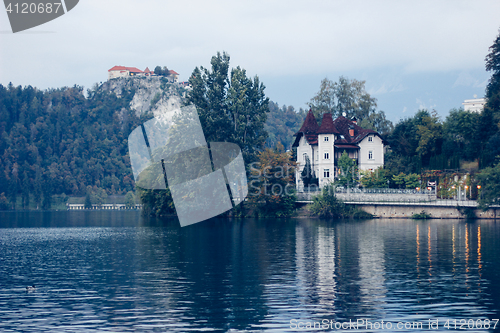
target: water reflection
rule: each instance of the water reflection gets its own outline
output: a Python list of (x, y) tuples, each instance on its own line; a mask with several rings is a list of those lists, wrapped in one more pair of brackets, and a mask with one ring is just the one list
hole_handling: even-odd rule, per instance
[[(201, 329), (219, 331), (290, 331), (290, 320), (319, 321), (325, 319), (339, 322), (359, 318), (390, 321), (416, 321), (458, 319), (498, 318), (500, 306), (499, 275), (496, 269), (500, 263), (500, 228), (492, 221), (468, 223), (452, 220), (431, 221), (391, 220), (354, 221), (290, 220), (213, 220), (180, 229), (177, 221), (144, 218), (134, 212), (62, 212), (39, 214), (0, 213), (0, 331), (94, 331), (98, 329), (114, 331), (185, 331)], [(25, 293), (25, 285), (38, 285), (36, 293)]]

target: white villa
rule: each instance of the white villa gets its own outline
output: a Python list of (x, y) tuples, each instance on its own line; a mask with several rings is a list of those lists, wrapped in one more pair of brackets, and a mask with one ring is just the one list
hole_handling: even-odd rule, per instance
[(320, 188), (333, 181), (339, 172), (337, 165), (338, 160), (344, 151), (349, 155), (349, 157), (356, 160), (360, 170), (374, 170), (384, 165), (385, 140), (375, 131), (368, 129), (364, 129), (357, 125), (356, 119), (349, 120), (345, 116), (341, 116), (333, 121), (331, 113), (325, 113), (320, 127), (310, 109), (300, 130), (295, 134), (296, 138), (293, 147), (297, 147), (297, 165), (296, 184), (299, 191), (303, 190), (303, 183), (301, 177), (301, 173), (305, 165), (306, 157), (308, 155), (312, 169), (319, 181)]

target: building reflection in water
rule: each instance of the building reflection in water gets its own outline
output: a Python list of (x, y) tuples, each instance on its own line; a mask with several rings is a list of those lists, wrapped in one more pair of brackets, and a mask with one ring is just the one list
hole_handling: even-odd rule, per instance
[[(296, 291), (302, 300), (302, 306), (319, 306), (330, 319), (354, 318), (362, 316), (373, 318), (385, 318), (391, 311), (395, 317), (420, 317), (428, 311), (427, 316), (440, 312), (446, 317), (458, 312), (459, 308), (468, 313), (479, 313), (483, 308), (479, 298), (484, 288), (482, 284), (482, 232), (480, 224), (473, 232), (471, 225), (458, 221), (399, 221), (395, 222), (379, 220), (355, 223), (349, 222), (327, 223), (317, 222), (313, 224), (300, 223), (296, 228), (295, 241)], [(432, 304), (456, 302), (463, 305), (436, 307)], [(477, 242), (470, 241), (477, 236)]]

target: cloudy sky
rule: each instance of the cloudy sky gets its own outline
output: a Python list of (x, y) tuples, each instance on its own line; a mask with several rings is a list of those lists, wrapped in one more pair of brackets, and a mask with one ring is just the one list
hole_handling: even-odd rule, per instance
[(141, 69), (164, 65), (180, 73), (180, 80), (187, 80), (195, 66), (209, 66), (210, 58), (218, 51), (227, 51), (231, 57), (231, 67), (242, 66), (250, 76), (257, 75), (266, 86), (267, 97), (278, 103), (306, 108), (306, 104), (319, 89), (321, 79), (326, 77), (335, 81), (341, 76), (366, 81), (367, 92), (378, 99), (378, 108), (385, 111), (393, 122), (412, 115), (420, 108), (436, 109), (444, 119), (451, 108), (460, 107), (464, 99), (483, 96), (489, 75), (484, 69), (484, 59), (500, 28), (500, 1), (351, 1), (269, 1), (81, 0), (75, 8), (60, 18), (26, 31), (12, 34), (6, 11), (0, 10), (0, 84), (31, 85), (41, 89), (78, 85), (88, 88), (107, 79), (107, 70), (115, 65), (133, 66)]

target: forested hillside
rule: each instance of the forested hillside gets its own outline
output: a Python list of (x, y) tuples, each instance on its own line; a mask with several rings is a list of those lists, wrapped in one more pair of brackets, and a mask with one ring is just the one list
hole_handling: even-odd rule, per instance
[[(151, 110), (154, 103), (160, 104), (172, 94), (170, 86), (158, 79), (158, 85), (163, 84), (160, 90), (145, 89), (138, 83), (140, 79), (115, 79), (100, 86), (96, 85), (84, 95), (83, 88), (77, 86), (42, 91), (32, 87), (0, 86), (0, 201), (1, 209), (20, 208), (35, 207), (50, 209), (52, 195), (59, 194), (82, 196), (86, 194), (88, 185), (93, 187), (92, 191), (97, 192), (103, 188), (109, 195), (125, 193), (134, 189), (134, 183), (128, 155), (127, 138), (131, 130), (152, 115), (144, 110)], [(18, 197), (22, 197), (22, 204), (15, 207)], [(162, 94), (168, 95), (164, 99)]]
[(269, 133), (266, 142), (266, 147), (273, 148), (280, 142), (282, 143), (286, 150), (290, 150), (295, 138), (293, 135), (299, 130), (303, 123), (307, 113), (304, 109), (295, 110), (293, 106), (282, 105), (281, 109), (277, 103), (270, 101), (269, 106), (269, 112), (264, 129)]

